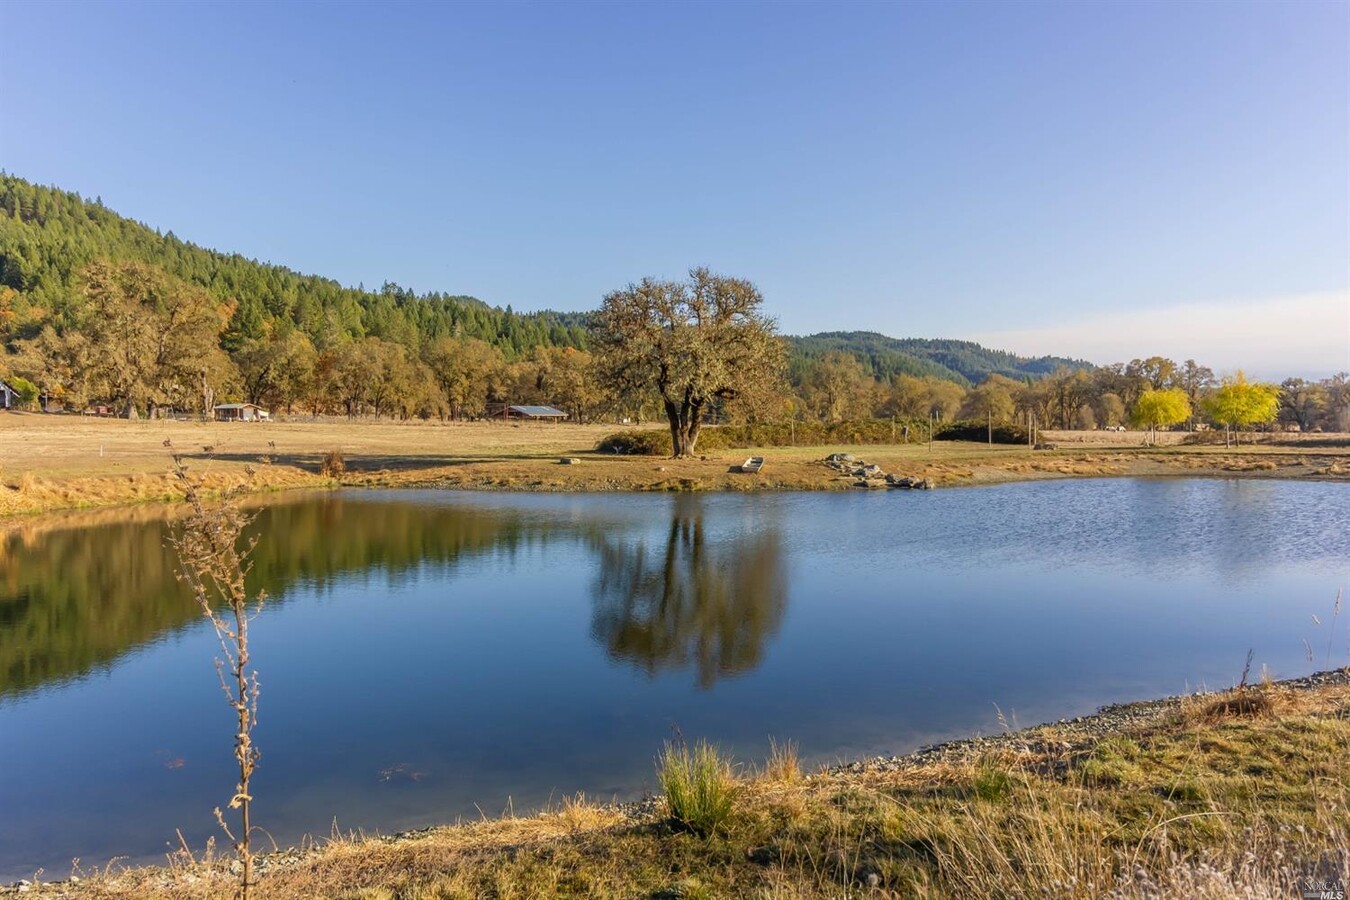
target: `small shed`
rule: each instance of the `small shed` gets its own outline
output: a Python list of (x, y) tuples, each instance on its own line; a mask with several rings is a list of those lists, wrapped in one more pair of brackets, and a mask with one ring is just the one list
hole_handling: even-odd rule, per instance
[(568, 414), (555, 408), (547, 406), (513, 405), (507, 407), (503, 417), (516, 419), (562, 421), (568, 418)]
[(18, 402), (17, 392), (4, 381), (0, 379), (0, 410), (7, 410), (16, 406)]
[(227, 403), (217, 405), (213, 408), (215, 420), (224, 422), (235, 421), (267, 421), (270, 417), (270, 413), (253, 403)]

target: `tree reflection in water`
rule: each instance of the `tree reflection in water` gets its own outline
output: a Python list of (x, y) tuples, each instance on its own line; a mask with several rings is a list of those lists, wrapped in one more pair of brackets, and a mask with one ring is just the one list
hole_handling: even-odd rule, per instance
[[(259, 513), (256, 529), (262, 534), (250, 579), (251, 589), (265, 588), (280, 607), (297, 585), (323, 593), (351, 575), (383, 571), (392, 581), (431, 565), (447, 575), (462, 558), (508, 554), (558, 541), (578, 541), (596, 549), (599, 586), (593, 609), (593, 633), (612, 656), (634, 661), (647, 672), (696, 665), (699, 684), (710, 685), (719, 677), (752, 669), (759, 661), (765, 640), (779, 627), (785, 596), (784, 566), (777, 531), (725, 543), (706, 539), (700, 497), (679, 497), (663, 553), (626, 540), (625, 524), (605, 520), (603, 507), (577, 522), (568, 516), (462, 504), (429, 504), (372, 496), (324, 495), (272, 499)], [(40, 531), (13, 530), (0, 536), (0, 700), (113, 665), (125, 652), (202, 621), (196, 602), (176, 579), (176, 560), (166, 546), (172, 510), (147, 510), (91, 520), (86, 528), (73, 519)]]
[[(133, 512), (80, 529), (77, 518), (46, 531), (27, 534), (22, 527), (0, 535), (0, 699), (109, 666), (130, 650), (203, 620), (197, 602), (177, 579), (177, 559), (166, 545), (175, 509), (159, 508)], [(322, 592), (346, 576), (380, 571), (395, 580), (430, 564), (448, 571), (460, 558), (514, 550), (572, 528), (529, 519), (512, 510), (494, 510), (326, 494), (273, 499), (259, 511), (255, 532), (263, 535), (253, 557), (249, 591), (265, 589), (279, 606), (297, 584)]]
[(678, 497), (664, 544), (651, 548), (645, 539), (634, 544), (602, 537), (597, 540), (599, 564), (591, 633), (612, 658), (628, 661), (652, 675), (664, 670), (694, 667), (699, 686), (709, 688), (720, 678), (751, 671), (760, 663), (767, 641), (779, 629), (786, 605), (787, 577), (780, 535), (773, 529), (711, 541), (705, 531), (702, 498), (690, 494)]

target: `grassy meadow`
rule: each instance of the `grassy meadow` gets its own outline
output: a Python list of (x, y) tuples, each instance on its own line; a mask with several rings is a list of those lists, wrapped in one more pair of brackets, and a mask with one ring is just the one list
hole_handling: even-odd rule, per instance
[[(819, 464), (828, 452), (851, 452), (895, 474), (930, 479), (937, 487), (1056, 477), (1204, 475), (1350, 479), (1350, 437), (1325, 435), (1287, 436), (1279, 444), (1263, 442), (1227, 450), (1222, 444), (1184, 445), (1180, 433), (1161, 434), (1157, 446), (1145, 446), (1141, 432), (1047, 432), (1042, 436), (1057, 449), (1032, 451), (1023, 446), (943, 441), (888, 445), (719, 448), (685, 460), (597, 453), (596, 444), (620, 426), (499, 422), (300, 421), (263, 423), (215, 423), (108, 419), (0, 413), (0, 518), (52, 511), (181, 499), (181, 491), (171, 473), (171, 453), (180, 453), (208, 493), (350, 486), (382, 487), (431, 486), (486, 490), (584, 491), (643, 490), (828, 490), (851, 488), (853, 481)], [(751, 453), (769, 459), (759, 475), (741, 475), (734, 467)], [(334, 474), (324, 466), (325, 456), (341, 452), (345, 471)], [(578, 458), (580, 465), (560, 465), (560, 457)]]

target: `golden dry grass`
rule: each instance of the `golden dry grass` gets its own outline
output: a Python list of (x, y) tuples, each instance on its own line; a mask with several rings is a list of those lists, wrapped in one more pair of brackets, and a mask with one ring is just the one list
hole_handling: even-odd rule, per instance
[[(178, 499), (179, 492), (169, 473), (171, 451), (182, 454), (208, 493), (240, 489), (263, 491), (336, 486), (438, 486), (470, 489), (554, 491), (849, 490), (854, 480), (825, 468), (819, 461), (830, 452), (851, 452), (895, 474), (930, 479), (940, 487), (1046, 478), (1177, 474), (1350, 480), (1350, 446), (1325, 446), (1328, 435), (1312, 446), (1260, 444), (1235, 451), (1216, 446), (1140, 448), (1132, 433), (1053, 433), (1060, 449), (1031, 451), (1023, 447), (950, 442), (873, 446), (802, 446), (709, 451), (704, 458), (684, 460), (600, 454), (592, 448), (618, 426), (492, 422), (458, 423), (307, 421), (262, 423), (213, 423), (124, 420), (0, 413), (0, 518), (48, 511)], [(768, 463), (759, 475), (743, 475), (734, 469), (748, 455), (766, 455)], [(324, 458), (335, 451), (341, 451), (346, 470), (337, 478), (324, 474)], [(579, 458), (579, 465), (559, 465), (562, 456)]]

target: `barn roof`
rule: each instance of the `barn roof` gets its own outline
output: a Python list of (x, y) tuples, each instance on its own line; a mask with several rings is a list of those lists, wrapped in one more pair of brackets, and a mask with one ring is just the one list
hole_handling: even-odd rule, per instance
[(513, 405), (509, 409), (523, 415), (537, 417), (567, 417), (566, 413), (555, 408), (547, 406)]
[(214, 407), (215, 410), (224, 410), (250, 408), (261, 409), (261, 407), (251, 403), (227, 403), (225, 404), (219, 404)]

